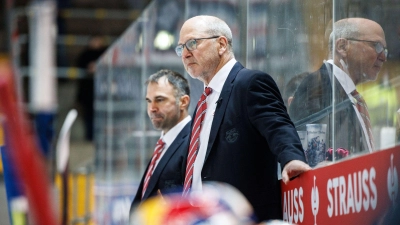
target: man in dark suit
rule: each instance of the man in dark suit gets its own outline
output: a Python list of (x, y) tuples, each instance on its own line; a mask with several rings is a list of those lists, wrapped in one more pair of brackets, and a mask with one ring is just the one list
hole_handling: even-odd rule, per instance
[[(361, 114), (357, 107), (360, 102), (353, 95), (357, 85), (366, 81), (375, 80), (387, 55), (385, 35), (381, 26), (375, 22), (364, 18), (348, 18), (338, 21), (334, 24), (334, 28), (329, 41), (330, 59), (323, 64), (319, 70), (311, 74), (304, 79), (298, 88), (289, 109), (289, 113), (291, 118), (295, 123), (298, 130), (305, 130), (305, 124), (327, 124), (327, 148), (343, 150), (337, 152), (335, 158), (339, 159), (343, 157), (339, 153), (357, 154), (367, 152), (371, 152), (375, 150), (371, 131), (368, 124), (367, 112)], [(333, 95), (335, 104), (333, 105)], [(332, 156), (328, 154), (328, 159)], [(334, 85), (331, 84), (334, 79)], [(331, 132), (333, 127), (334, 132)]]
[[(179, 41), (176, 51), (181, 58), (185, 68), (192, 77), (200, 80), (204, 83), (207, 96), (204, 101), (207, 105), (204, 118), (199, 130), (196, 126), (196, 118), (193, 119), (192, 131), (191, 136), (195, 137), (200, 132), (197, 139), (191, 138), (184, 185), (184, 194), (189, 191), (201, 191), (203, 181), (215, 181), (227, 183), (237, 188), (249, 201), (253, 207), (258, 221), (282, 218), (282, 211), (280, 195), (280, 184), (277, 174), (277, 161), (283, 165), (282, 178), (285, 183), (291, 178), (311, 168), (305, 163), (304, 152), (295, 128), (288, 115), (279, 91), (275, 82), (268, 74), (244, 68), (240, 63), (235, 60), (232, 48), (232, 32), (226, 23), (218, 18), (210, 16), (197, 16), (187, 20), (181, 28)], [(195, 160), (191, 160), (193, 151)]]
[(188, 114), (188, 108), (190, 101), (190, 92), (188, 82), (183, 76), (176, 72), (169, 70), (161, 70), (150, 76), (146, 82), (147, 86), (147, 91), (146, 98), (148, 115), (155, 129), (162, 131), (160, 139), (156, 146), (153, 156), (146, 169), (141, 181), (135, 197), (132, 203), (131, 212), (140, 202), (158, 194), (164, 194), (173, 191), (177, 191), (182, 189), (184, 176), (182, 170), (187, 152), (187, 147), (188, 136), (190, 132), (190, 124), (191, 118)]

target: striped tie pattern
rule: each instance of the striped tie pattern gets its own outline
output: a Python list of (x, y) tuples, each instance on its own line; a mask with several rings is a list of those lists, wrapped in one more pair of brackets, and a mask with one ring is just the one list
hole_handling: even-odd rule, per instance
[(365, 101), (361, 95), (355, 90), (352, 93), (351, 91), (352, 96), (357, 100), (356, 108), (357, 108), (363, 120), (366, 127), (367, 132), (369, 137), (369, 141), (372, 149), (373, 151), (375, 149), (371, 126), (370, 119), (367, 106)]
[(144, 195), (148, 186), (150, 178), (154, 171), (156, 162), (160, 157), (163, 150), (165, 143), (161, 140), (163, 139), (159, 139), (157, 143), (152, 157), (151, 162), (149, 166), (146, 174), (142, 191), (142, 199)]
[(184, 197), (189, 192), (192, 184), (194, 165), (199, 147), (200, 145), (199, 140), (202, 123), (204, 119), (206, 112), (207, 107), (206, 100), (207, 96), (212, 93), (212, 89), (208, 87), (206, 87), (197, 105), (197, 109), (192, 130), (192, 132), (191, 136), (188, 156), (187, 161), (186, 171), (184, 184), (183, 193)]

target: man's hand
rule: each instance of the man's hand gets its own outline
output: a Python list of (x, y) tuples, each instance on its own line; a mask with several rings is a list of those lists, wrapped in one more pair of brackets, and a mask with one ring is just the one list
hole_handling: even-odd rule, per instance
[(282, 180), (286, 185), (290, 179), (295, 177), (304, 172), (312, 169), (309, 165), (299, 160), (293, 160), (289, 162), (288, 162), (283, 169), (282, 174)]

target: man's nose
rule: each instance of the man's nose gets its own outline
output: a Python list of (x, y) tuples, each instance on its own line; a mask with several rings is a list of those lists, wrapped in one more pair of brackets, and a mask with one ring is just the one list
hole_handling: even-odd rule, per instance
[(384, 62), (388, 60), (387, 59), (385, 52), (386, 51), (382, 51), (382, 52), (378, 54), (378, 59)]
[(185, 58), (191, 55), (192, 54), (191, 51), (188, 50), (186, 46), (184, 46), (182, 52), (182, 57), (186, 57)]
[(148, 107), (149, 111), (153, 112), (157, 111), (157, 108), (155, 103), (148, 103)]

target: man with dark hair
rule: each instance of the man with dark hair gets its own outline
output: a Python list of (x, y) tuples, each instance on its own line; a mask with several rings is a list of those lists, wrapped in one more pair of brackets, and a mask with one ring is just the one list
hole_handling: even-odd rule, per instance
[(187, 145), (188, 135), (190, 131), (190, 124), (191, 118), (188, 114), (188, 109), (190, 101), (190, 93), (188, 81), (179, 73), (169, 70), (161, 70), (150, 76), (146, 82), (147, 86), (147, 92), (146, 96), (147, 106), (147, 112), (155, 129), (162, 131), (160, 139), (157, 143), (152, 157), (144, 173), (135, 197), (132, 203), (131, 212), (138, 203), (158, 194), (164, 194), (173, 191), (182, 190), (184, 176), (182, 170), (187, 152)]

